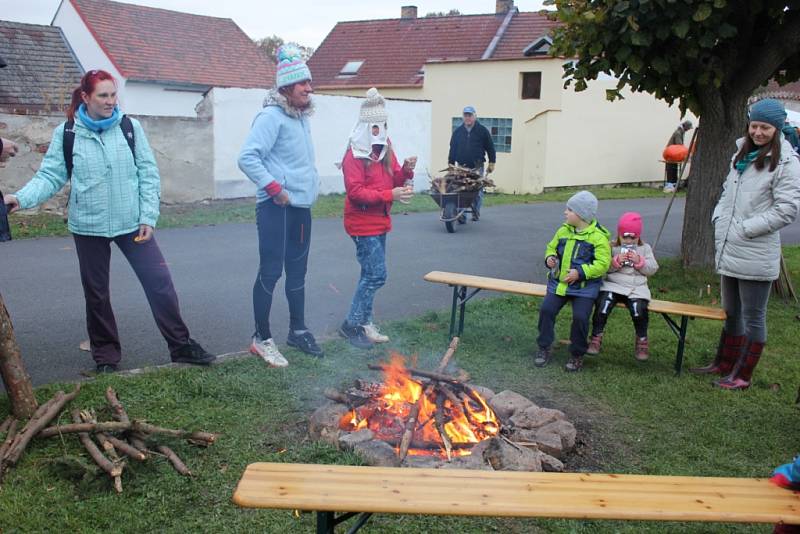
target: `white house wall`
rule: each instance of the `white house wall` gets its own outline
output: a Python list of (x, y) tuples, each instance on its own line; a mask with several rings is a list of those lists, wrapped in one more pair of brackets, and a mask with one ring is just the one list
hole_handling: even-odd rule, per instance
[(203, 94), (199, 92), (169, 90), (162, 85), (158, 84), (127, 81), (124, 88), (124, 99), (120, 104), (124, 112), (139, 115), (190, 117), (197, 117), (196, 107), (203, 99)]
[[(214, 88), (209, 95), (213, 106), (215, 198), (235, 198), (255, 195), (255, 187), (238, 168), (237, 161), (239, 152), (249, 131), (253, 118), (261, 110), (266, 91), (258, 89), (228, 89)], [(328, 95), (314, 95), (315, 110), (311, 118), (311, 127), (316, 159), (316, 164), (320, 177), (320, 190), (322, 194), (344, 192), (342, 173), (334, 164), (341, 161), (351, 129), (357, 119), (362, 98)], [(417, 174), (414, 185), (417, 191), (429, 188), (430, 152), (431, 110), (429, 102), (415, 102), (388, 100), (387, 105), (389, 134), (400, 160), (412, 155), (418, 155)]]

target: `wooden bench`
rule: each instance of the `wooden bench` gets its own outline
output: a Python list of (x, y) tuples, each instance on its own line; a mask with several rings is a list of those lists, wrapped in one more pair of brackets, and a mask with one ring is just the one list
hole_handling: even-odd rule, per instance
[(255, 463), (248, 466), (235, 491), (233, 501), (241, 507), (317, 511), (317, 533), (332, 534), (337, 524), (358, 515), (356, 522), (348, 532), (355, 532), (375, 513), (586, 519), (597, 519), (800, 524), (800, 493), (778, 488), (765, 479), (598, 474), (592, 473), (541, 473), (444, 469), (421, 469), (302, 464)]
[[(466, 303), (476, 294), (482, 290), (488, 290), (522, 295), (544, 297), (546, 293), (546, 285), (440, 271), (431, 271), (423, 277), (425, 281), (446, 284), (453, 287), (453, 292), (450, 327), (450, 337), (463, 335)], [(702, 318), (724, 321), (726, 317), (724, 310), (712, 307), (652, 299), (648, 307), (651, 312), (661, 314), (678, 339), (675, 364), (675, 373), (680, 374), (682, 366), (689, 319)], [(673, 319), (671, 315), (680, 316), (680, 325)], [(456, 319), (458, 309), (458, 326), (456, 330)], [(617, 306), (624, 307), (620, 302)]]

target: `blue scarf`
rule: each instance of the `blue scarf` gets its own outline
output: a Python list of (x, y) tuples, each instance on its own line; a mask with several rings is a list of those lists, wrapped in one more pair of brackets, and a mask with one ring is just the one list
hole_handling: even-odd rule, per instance
[(743, 173), (747, 166), (755, 160), (758, 154), (760, 149), (757, 149), (747, 154), (739, 161), (735, 163), (735, 167), (739, 173), (739, 175)]
[(112, 126), (118, 121), (120, 113), (118, 107), (115, 107), (112, 115), (108, 118), (99, 120), (95, 120), (89, 117), (88, 112), (87, 114), (85, 104), (81, 104), (78, 109), (78, 115), (82, 123), (88, 128), (96, 133), (100, 133)]

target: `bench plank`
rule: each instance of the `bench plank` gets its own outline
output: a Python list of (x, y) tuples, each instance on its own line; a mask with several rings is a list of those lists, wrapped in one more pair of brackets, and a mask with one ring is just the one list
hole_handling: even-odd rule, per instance
[[(431, 282), (462, 286), (530, 296), (544, 297), (546, 293), (546, 285), (456, 273), (437, 271), (432, 271), (424, 276), (424, 280)], [(712, 307), (653, 299), (649, 303), (648, 307), (651, 312), (677, 315), (691, 317), (718, 320), (725, 320), (726, 316), (723, 309)]]
[(600, 474), (592, 473), (548, 473), (390, 468), (334, 465), (255, 463), (248, 466), (233, 496), (234, 503), (243, 507), (387, 513), (481, 516), (547, 517), (554, 518), (697, 521), (800, 524), (800, 493), (779, 488), (765, 479)]

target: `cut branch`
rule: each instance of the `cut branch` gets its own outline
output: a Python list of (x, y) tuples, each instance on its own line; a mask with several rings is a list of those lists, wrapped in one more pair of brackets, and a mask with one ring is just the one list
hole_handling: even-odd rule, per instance
[(180, 430), (164, 428), (149, 424), (142, 421), (134, 420), (126, 423), (120, 422), (76, 423), (72, 424), (51, 426), (42, 430), (38, 435), (44, 438), (64, 434), (82, 432), (119, 432), (132, 431), (144, 434), (156, 434), (165, 435), (177, 438), (183, 438), (208, 444), (213, 443), (216, 439), (217, 435), (212, 433), (197, 431), (192, 432), (184, 430)]
[(442, 359), (437, 367), (436, 372), (440, 373), (444, 371), (448, 364), (458, 347), (460, 339), (458, 336), (452, 337), (452, 339)]
[(168, 447), (160, 444), (157, 448), (157, 451), (165, 455), (165, 456), (172, 464), (176, 471), (182, 475), (187, 476), (193, 476), (191, 472), (187, 467), (181, 460), (173, 450)]
[(115, 391), (109, 386), (106, 391), (105, 395), (112, 409), (114, 419), (121, 422), (129, 422), (130, 420), (125, 409), (119, 400), (117, 395)]
[(12, 419), (9, 426), (7, 430), (8, 431), (5, 439), (0, 447), (0, 469), (4, 462), (4, 458), (7, 452), (14, 440), (16, 436), (17, 432), (18, 420)]
[[(427, 371), (413, 368), (407, 368), (405, 369), (409, 374), (448, 383), (459, 386), (463, 386), (463, 382), (457, 378), (453, 376), (436, 372)], [(389, 368), (387, 365), (379, 364), (369, 364), (368, 367), (371, 370), (385, 371)]]
[[(115, 489), (118, 494), (122, 492), (121, 480), (122, 466), (116, 465), (103, 455), (103, 454), (97, 446), (92, 440), (88, 432), (79, 432), (78, 436), (84, 447), (97, 465), (107, 473), (113, 479)], [(80, 424), (81, 416), (79, 410), (72, 410), (72, 417), (76, 424)]]

